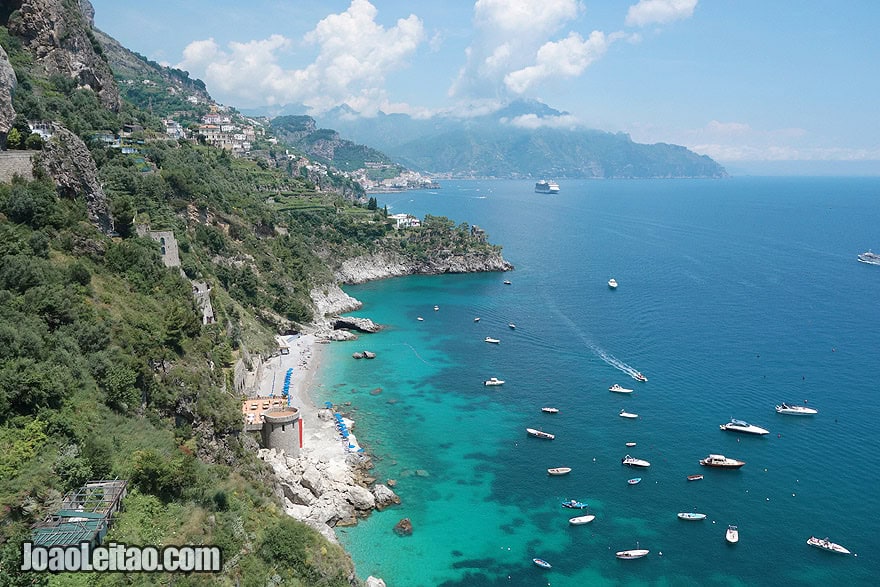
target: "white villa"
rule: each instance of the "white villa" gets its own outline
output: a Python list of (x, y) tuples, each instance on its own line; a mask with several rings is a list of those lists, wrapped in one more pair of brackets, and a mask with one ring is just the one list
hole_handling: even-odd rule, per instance
[(399, 214), (388, 215), (388, 219), (396, 221), (395, 229), (417, 227), (421, 225), (420, 220), (414, 216), (403, 213)]

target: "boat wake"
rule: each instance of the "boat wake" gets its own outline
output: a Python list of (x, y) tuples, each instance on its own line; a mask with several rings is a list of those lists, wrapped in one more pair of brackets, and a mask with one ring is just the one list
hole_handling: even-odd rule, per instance
[(398, 343), (404, 346), (406, 346), (410, 348), (417, 358), (427, 365), (431, 364), (422, 357), (419, 354), (413, 346), (408, 343), (403, 342), (405, 343)]

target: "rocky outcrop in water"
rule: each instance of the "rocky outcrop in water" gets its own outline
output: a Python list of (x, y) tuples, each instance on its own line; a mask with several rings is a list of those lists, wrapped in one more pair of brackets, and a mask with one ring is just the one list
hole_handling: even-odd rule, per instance
[(89, 3), (83, 0), (75, 7), (65, 0), (11, 0), (13, 5), (18, 5), (6, 25), (10, 33), (21, 40), (23, 44), (35, 57), (36, 62), (47, 75), (62, 75), (76, 80), (79, 87), (90, 88), (95, 92), (104, 106), (113, 111), (119, 111), (121, 102), (111, 69), (101, 54), (102, 49), (92, 33), (90, 20), (95, 12)]
[(0, 47), (0, 148), (5, 148), (5, 139), (6, 135), (11, 128), (16, 114), (13, 106), (12, 99), (17, 83), (17, 79), (13, 68), (3, 47)]
[(107, 198), (98, 180), (97, 169), (90, 152), (82, 140), (59, 124), (53, 124), (53, 137), (45, 143), (44, 149), (36, 156), (36, 166), (44, 171), (54, 182), (60, 196), (75, 199), (81, 198), (85, 201), (90, 221), (106, 234), (112, 232), (113, 226)]
[(415, 274), (432, 275), (450, 273), (462, 273), (513, 270), (513, 265), (504, 259), (499, 252), (475, 252), (460, 254), (436, 254), (425, 260), (414, 260), (400, 254), (386, 251), (357, 257), (344, 261), (336, 272), (337, 279), (343, 284), (355, 284), (378, 279)]
[(381, 326), (376, 324), (369, 318), (350, 317), (337, 317), (333, 320), (332, 325), (333, 329), (338, 330), (353, 330), (364, 333), (373, 333), (378, 332), (381, 328)]

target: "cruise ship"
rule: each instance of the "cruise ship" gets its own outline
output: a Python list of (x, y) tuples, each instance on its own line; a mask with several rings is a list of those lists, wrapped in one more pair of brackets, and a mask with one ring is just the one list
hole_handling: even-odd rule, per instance
[(535, 188), (535, 193), (541, 193), (554, 194), (559, 193), (560, 189), (558, 184), (553, 181), (541, 180), (536, 183)]
[(857, 256), (858, 261), (869, 264), (876, 265), (880, 265), (880, 254), (876, 254), (869, 250), (868, 251)]

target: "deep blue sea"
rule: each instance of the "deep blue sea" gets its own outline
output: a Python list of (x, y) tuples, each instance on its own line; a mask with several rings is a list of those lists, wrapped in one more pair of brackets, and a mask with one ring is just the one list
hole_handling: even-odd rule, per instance
[[(564, 181), (558, 195), (535, 194), (530, 181), (446, 181), (440, 190), (379, 196), (391, 213), (433, 214), (480, 225), (516, 267), (515, 272), (396, 278), (345, 289), (365, 304), (360, 312), (387, 327), (356, 342), (331, 344), (319, 376), (317, 399), (333, 401), (355, 419), (358, 439), (374, 457), (376, 478), (394, 479), (403, 503), (336, 533), (355, 561), (358, 576), (379, 575), (391, 586), (776, 585), (874, 585), (880, 582), (880, 554), (875, 553), (880, 522), (880, 377), (880, 267), (857, 263), (856, 254), (880, 246), (880, 178), (735, 178), (726, 180)], [(740, 471), (706, 470), (697, 462), (711, 452), (747, 461)], [(569, 526), (573, 513), (559, 504), (572, 498), (587, 502), (596, 519), (589, 525)], [(770, 429), (763, 438), (718, 430), (732, 417)], [(820, 411), (813, 417), (778, 416), (773, 407), (781, 401), (810, 405)], [(827, 537), (850, 549), (855, 556), (837, 555), (806, 546), (809, 536)], [(646, 559), (618, 561), (613, 552), (638, 547), (651, 550)], [(632, 470), (619, 462), (627, 454), (650, 461), (650, 469)], [(399, 538), (391, 529), (400, 518), (411, 518), (414, 534)], [(685, 522), (675, 516), (684, 510), (707, 513), (705, 521)], [(527, 426), (555, 433), (552, 442), (526, 436)], [(724, 537), (729, 523), (739, 526), (740, 543), (729, 546)], [(379, 353), (375, 361), (354, 361), (350, 353), (366, 349)], [(572, 467), (568, 476), (549, 477), (547, 467)], [(630, 396), (607, 391), (613, 382), (635, 390)], [(548, 560), (554, 568), (542, 571), (531, 563), (533, 556)], [(507, 381), (502, 387), (484, 387), (483, 381), (494, 376)], [(650, 379), (642, 384), (628, 375), (635, 369)], [(640, 416), (633, 421), (617, 416), (623, 408)], [(559, 414), (541, 413), (541, 406), (558, 406)], [(686, 475), (704, 473), (703, 481), (687, 482)], [(621, 284), (615, 291), (606, 286), (612, 276)], [(502, 340), (497, 346), (483, 342), (486, 335)]]

